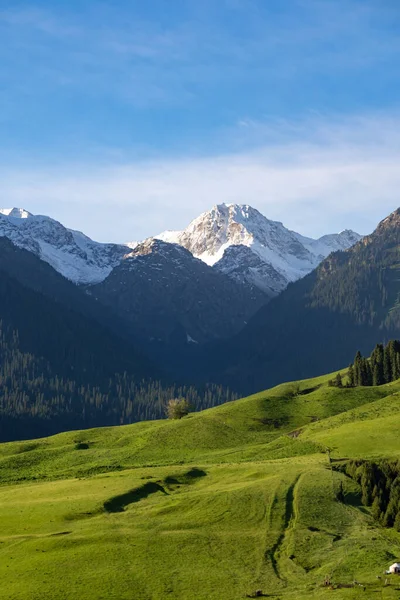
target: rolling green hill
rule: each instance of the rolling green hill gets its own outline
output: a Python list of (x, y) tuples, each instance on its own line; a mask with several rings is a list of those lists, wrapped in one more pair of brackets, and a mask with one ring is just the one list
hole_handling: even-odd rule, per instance
[[(0, 445), (0, 573), (3, 597), (15, 600), (86, 599), (242, 599), (260, 589), (265, 597), (278, 599), (365, 598), (400, 598), (400, 578), (390, 577), (386, 586), (383, 571), (400, 556), (400, 534), (377, 524), (361, 501), (358, 483), (331, 468), (335, 461), (358, 459), (400, 458), (400, 382), (370, 388), (333, 388), (327, 384), (332, 375), (285, 385), (174, 421), (144, 422), (126, 426), (71, 432), (28, 442), (13, 442)], [(322, 585), (329, 576), (335, 591)], [(344, 501), (337, 501), (338, 490), (343, 489)]]

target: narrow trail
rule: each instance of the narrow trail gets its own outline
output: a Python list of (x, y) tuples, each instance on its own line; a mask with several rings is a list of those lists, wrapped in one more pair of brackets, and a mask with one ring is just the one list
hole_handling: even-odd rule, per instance
[(285, 509), (283, 519), (283, 529), (274, 545), (266, 551), (265, 556), (266, 559), (270, 560), (275, 574), (279, 580), (286, 582), (286, 578), (282, 574), (279, 567), (279, 561), (285, 540), (289, 532), (293, 527), (297, 517), (296, 512), (295, 504), (294, 502), (296, 489), (299, 483), (302, 474), (299, 474), (290, 486), (288, 487), (285, 500)]

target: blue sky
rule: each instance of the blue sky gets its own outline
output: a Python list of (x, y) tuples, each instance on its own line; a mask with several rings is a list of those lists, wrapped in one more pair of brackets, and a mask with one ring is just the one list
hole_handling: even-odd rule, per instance
[(266, 215), (306, 234), (315, 235), (350, 227), (366, 233), (389, 212), (400, 205), (400, 6), (397, 0), (165, 0), (22, 2), (0, 1), (0, 192), (3, 206), (22, 205), (33, 212), (48, 214), (101, 240), (124, 241), (138, 239), (167, 228), (180, 228), (202, 211), (221, 201), (251, 203)]

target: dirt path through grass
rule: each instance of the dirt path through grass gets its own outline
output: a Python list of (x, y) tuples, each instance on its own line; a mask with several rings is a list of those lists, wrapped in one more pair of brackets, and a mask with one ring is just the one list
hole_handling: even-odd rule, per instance
[(264, 567), (261, 571), (259, 578), (260, 588), (268, 587), (270, 592), (283, 589), (289, 584), (282, 563), (285, 556), (285, 548), (288, 535), (293, 528), (297, 518), (296, 505), (295, 500), (297, 487), (301, 478), (301, 474), (297, 473), (291, 480), (287, 478), (279, 483), (275, 491), (273, 499), (266, 517), (267, 532), (266, 549), (264, 552)]

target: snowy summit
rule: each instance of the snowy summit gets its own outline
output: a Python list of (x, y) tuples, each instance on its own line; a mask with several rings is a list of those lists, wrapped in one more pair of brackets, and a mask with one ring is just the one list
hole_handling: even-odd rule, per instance
[(9, 209), (0, 209), (0, 236), (5, 236), (17, 246), (33, 253), (46, 262), (64, 276), (77, 284), (93, 284), (104, 280), (127, 252), (127, 247), (111, 244), (103, 244), (95, 242), (82, 233), (65, 228), (61, 223), (46, 216), (34, 215), (22, 208), (13, 208)]
[(306, 275), (333, 251), (347, 249), (361, 239), (361, 235), (349, 230), (336, 234), (330, 234), (316, 240), (308, 238), (289, 230), (280, 222), (269, 220), (257, 210), (248, 205), (221, 204), (204, 213), (190, 223), (184, 231), (167, 231), (156, 237), (168, 242), (180, 244), (192, 252), (194, 256), (239, 281), (253, 284), (271, 296), (280, 293), (288, 284)]

